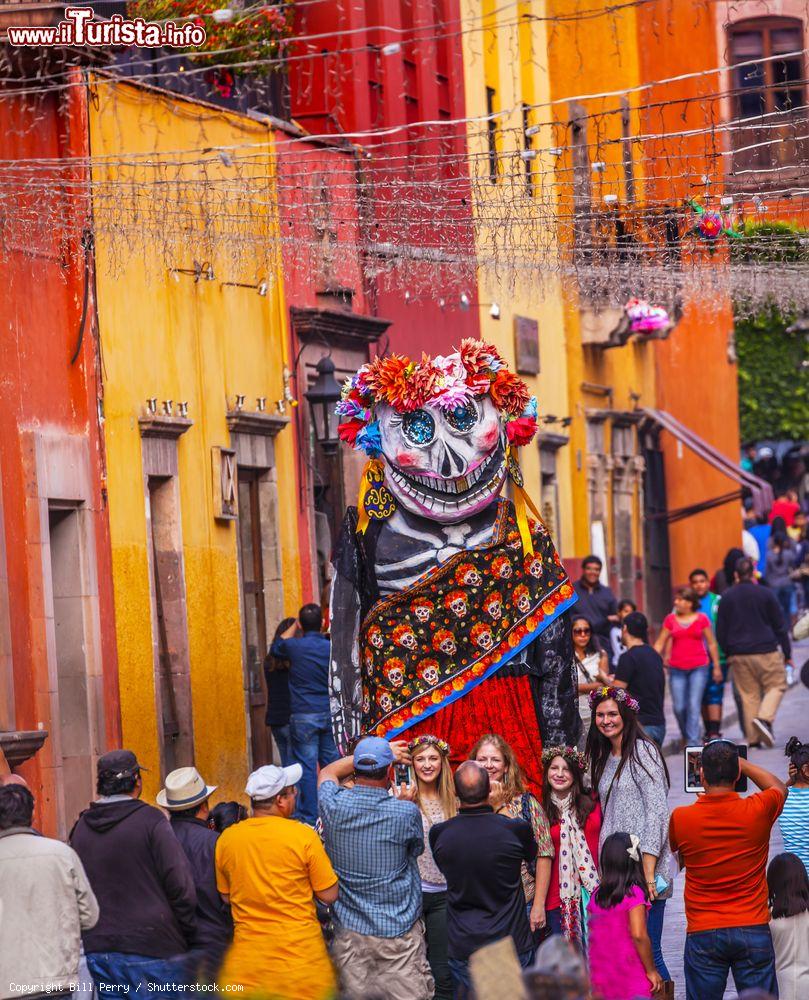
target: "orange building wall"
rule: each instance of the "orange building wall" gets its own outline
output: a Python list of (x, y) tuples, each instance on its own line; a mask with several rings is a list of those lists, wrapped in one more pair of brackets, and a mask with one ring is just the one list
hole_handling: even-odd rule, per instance
[[(14, 698), (13, 729), (49, 731), (43, 748), (20, 768), (36, 798), (35, 826), (48, 836), (64, 835), (77, 817), (66, 816), (59, 802), (63, 778), (59, 749), (60, 713), (70, 711), (58, 702), (48, 562), (48, 501), (76, 501), (76, 494), (59, 495), (60, 483), (80, 481), (92, 545), (87, 555), (97, 591), (97, 624), (85, 618), (86, 635), (90, 635), (86, 656), (101, 673), (88, 678), (100, 751), (120, 745), (120, 719), (103, 448), (98, 410), (97, 348), (92, 298), (80, 348), (73, 364), (70, 359), (77, 347), (83, 291), (83, 267), (75, 236), (82, 226), (82, 206), (59, 196), (25, 191), (25, 173), (19, 174), (18, 206), (32, 221), (41, 210), (43, 221), (58, 210), (64, 230), (48, 232), (49, 220), (17, 235), (9, 225), (0, 312), (0, 474), (2, 478), (1, 528), (5, 535)], [(0, 160), (81, 158), (87, 156), (85, 88), (77, 86), (32, 99), (22, 97), (0, 101)]]
[[(704, 297), (688, 300), (682, 318), (668, 340), (655, 345), (657, 408), (667, 411), (735, 462), (739, 459), (737, 368), (731, 360), (733, 320), (729, 299), (706, 289)], [(712, 73), (646, 89), (640, 114), (643, 134), (663, 134), (667, 137), (645, 143), (647, 196), (654, 204), (666, 199), (676, 209), (689, 197), (720, 194), (723, 160), (715, 155), (718, 142), (708, 129), (721, 115), (720, 101), (710, 99), (718, 89), (720, 74)], [(637, 7), (638, 47), (642, 80), (651, 81), (713, 69), (722, 63), (709, 5), (683, 4), (659, 0)], [(741, 544), (740, 504), (733, 502), (669, 526), (672, 585), (684, 583), (691, 569), (700, 565), (711, 571), (719, 566), (728, 548)], [(662, 438), (665, 460), (669, 511), (730, 492), (735, 484), (663, 432)], [(706, 268), (713, 263), (691, 239), (685, 239), (681, 245), (688, 275), (690, 254), (697, 253)], [(685, 137), (679, 134), (695, 130), (702, 133)]]

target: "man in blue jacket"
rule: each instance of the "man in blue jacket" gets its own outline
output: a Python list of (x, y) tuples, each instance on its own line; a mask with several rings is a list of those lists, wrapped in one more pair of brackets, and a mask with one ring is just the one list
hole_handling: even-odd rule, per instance
[(297, 817), (313, 827), (318, 817), (317, 785), (317, 765), (323, 767), (339, 759), (332, 732), (329, 693), (330, 640), (322, 631), (322, 612), (317, 604), (307, 604), (300, 609), (297, 620), (271, 645), (270, 654), (289, 660), (290, 716), (290, 737), (292, 757), (303, 768)]
[(192, 872), (197, 898), (196, 916), (197, 932), (189, 957), (188, 970), (194, 982), (199, 977), (206, 982), (213, 981), (233, 936), (233, 924), (229, 907), (223, 900), (217, 889), (215, 873), (215, 851), (219, 834), (208, 827), (209, 799), (217, 786), (208, 786), (194, 766), (177, 768), (166, 776), (164, 788), (156, 795), (157, 804), (169, 812), (171, 827), (187, 858)]

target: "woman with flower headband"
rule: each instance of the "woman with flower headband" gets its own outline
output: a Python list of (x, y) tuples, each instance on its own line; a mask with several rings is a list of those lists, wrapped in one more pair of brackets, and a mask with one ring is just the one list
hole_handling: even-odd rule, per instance
[(639, 704), (624, 688), (604, 687), (590, 694), (592, 717), (587, 742), (587, 751), (590, 761), (592, 788), (598, 793), (603, 814), (600, 848), (611, 834), (630, 831), (639, 837), (644, 879), (651, 904), (648, 915), (648, 930), (652, 945), (656, 968), (665, 982), (671, 980), (660, 948), (666, 902), (673, 892), (672, 857), (668, 835), (669, 813), (667, 798), (670, 781), (665, 762), (659, 749), (644, 731), (637, 718)]
[(433, 735), (425, 734), (414, 738), (409, 744), (417, 790), (415, 801), (421, 811), (424, 834), (424, 852), (417, 858), (422, 885), (423, 913), (428, 959), (435, 982), (435, 1000), (451, 1000), (453, 993), (453, 982), (448, 963), (447, 948), (447, 893), (446, 880), (435, 864), (429, 844), (429, 832), (432, 826), (456, 816), (457, 803), (449, 760), (450, 748), (446, 742)]
[(552, 862), (551, 877), (545, 904), (548, 930), (550, 934), (562, 934), (567, 940), (582, 945), (585, 940), (583, 915), (589, 898), (598, 886), (598, 869), (599, 837), (602, 819), (600, 805), (585, 791), (583, 779), (587, 763), (585, 755), (572, 745), (543, 748), (542, 759), (544, 767), (542, 797), (542, 804), (548, 818), (555, 854)]
[(489, 773), (491, 788), (490, 803), (496, 812), (515, 818), (523, 819), (531, 825), (538, 850), (535, 872), (530, 872), (524, 863), (522, 870), (522, 880), (528, 911), (530, 928), (535, 935), (546, 926), (545, 902), (547, 895), (554, 852), (548, 821), (542, 806), (535, 796), (526, 789), (523, 773), (511, 747), (500, 735), (490, 733), (481, 737), (470, 751), (470, 759), (478, 762)]

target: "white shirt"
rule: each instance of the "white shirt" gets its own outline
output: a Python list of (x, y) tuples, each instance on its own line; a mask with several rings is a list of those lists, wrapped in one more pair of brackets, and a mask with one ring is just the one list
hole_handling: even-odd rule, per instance
[(776, 970), (780, 1000), (807, 1000), (809, 996), (809, 910), (795, 916), (775, 919), (770, 922), (776, 961)]
[[(576, 657), (577, 667), (577, 684), (595, 683), (599, 671), (600, 653), (595, 652), (586, 655), (582, 661)], [(581, 719), (589, 724), (591, 716), (589, 693), (579, 695), (578, 699), (579, 707), (579, 712)]]

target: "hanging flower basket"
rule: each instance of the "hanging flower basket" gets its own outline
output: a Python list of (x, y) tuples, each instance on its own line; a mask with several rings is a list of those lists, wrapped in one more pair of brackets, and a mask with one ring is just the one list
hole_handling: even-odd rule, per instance
[(212, 67), (208, 79), (224, 97), (229, 97), (237, 77), (246, 75), (265, 76), (279, 68), (278, 59), (285, 41), (293, 32), (293, 6), (291, 2), (248, 6), (245, 10), (236, 5), (236, 0), (134, 0), (126, 5), (129, 17), (141, 17), (150, 22), (173, 21), (178, 24), (190, 20), (206, 29), (206, 40), (202, 46), (181, 50), (188, 58), (201, 65)]

